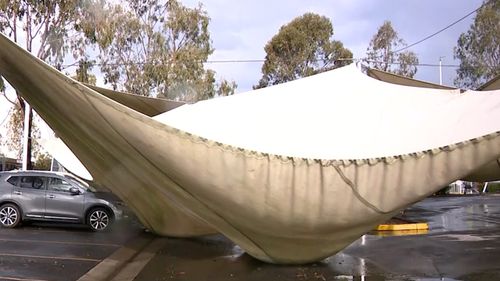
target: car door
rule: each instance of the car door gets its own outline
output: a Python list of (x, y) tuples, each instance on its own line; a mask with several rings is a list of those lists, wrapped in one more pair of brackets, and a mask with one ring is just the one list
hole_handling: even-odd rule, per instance
[(46, 192), (45, 185), (45, 181), (44, 177), (28, 175), (23, 175), (25, 176), (20, 176), (16, 186), (14, 186), (12, 192), (12, 200), (16, 202), (20, 207), (24, 217), (29, 218), (43, 218), (45, 211), (45, 198)]
[(71, 194), (70, 190), (73, 186), (67, 181), (58, 177), (48, 177), (47, 179), (46, 212), (45, 217), (49, 219), (67, 221), (78, 221), (83, 218), (84, 202), (84, 194)]

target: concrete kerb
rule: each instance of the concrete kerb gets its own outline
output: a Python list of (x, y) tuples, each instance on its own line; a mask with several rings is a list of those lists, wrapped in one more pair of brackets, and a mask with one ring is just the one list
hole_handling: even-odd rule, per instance
[(161, 238), (156, 239), (151, 235), (141, 235), (134, 238), (125, 245), (117, 250), (112, 254), (98, 264), (84, 275), (79, 278), (78, 281), (88, 281), (129, 280), (133, 280), (140, 271), (161, 247), (166, 240)]
[(139, 254), (135, 256), (133, 260), (125, 265), (116, 275), (111, 281), (130, 281), (134, 280), (137, 276), (155, 255), (158, 250), (163, 248), (166, 244), (167, 240), (166, 238), (156, 238), (143, 249)]

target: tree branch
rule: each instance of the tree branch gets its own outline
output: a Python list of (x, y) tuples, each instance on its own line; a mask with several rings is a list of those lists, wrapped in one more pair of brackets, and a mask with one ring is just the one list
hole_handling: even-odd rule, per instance
[(7, 97), (6, 93), (4, 93), (2, 92), (1, 94), (7, 101), (13, 105), (16, 105), (16, 102), (11, 100)]

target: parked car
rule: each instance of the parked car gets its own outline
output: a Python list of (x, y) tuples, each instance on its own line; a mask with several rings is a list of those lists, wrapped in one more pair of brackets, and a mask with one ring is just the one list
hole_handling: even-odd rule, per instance
[(66, 222), (87, 224), (94, 231), (106, 231), (114, 221), (120, 219), (122, 212), (115, 204), (99, 195), (94, 189), (85, 182), (70, 174), (58, 172), (38, 171), (10, 171), (8, 172), (0, 172), (0, 223), (3, 227), (12, 228), (17, 226), (23, 221), (28, 221), (32, 220)]

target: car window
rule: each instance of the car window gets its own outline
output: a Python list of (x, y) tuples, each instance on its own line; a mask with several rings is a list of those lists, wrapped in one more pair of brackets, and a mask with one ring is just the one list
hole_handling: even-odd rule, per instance
[(17, 176), (13, 176), (11, 177), (6, 181), (15, 186), (17, 186), (19, 177)]
[(43, 177), (33, 176), (23, 176), (21, 177), (20, 178), (19, 184), (18, 186), (22, 188), (37, 189), (43, 189), (44, 184), (44, 180)]
[(64, 175), (65, 179), (84, 190), (90, 192), (96, 192), (96, 190), (86, 182), (77, 177), (67, 174), (68, 175)]
[(50, 177), (48, 181), (47, 189), (50, 191), (65, 192), (70, 193), (70, 188), (73, 187), (70, 183), (65, 180), (59, 178), (51, 177)]

